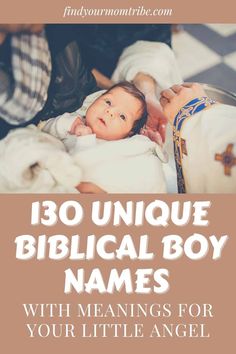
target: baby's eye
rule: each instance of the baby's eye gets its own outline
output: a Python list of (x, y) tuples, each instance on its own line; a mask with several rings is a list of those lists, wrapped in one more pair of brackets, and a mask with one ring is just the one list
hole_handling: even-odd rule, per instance
[(126, 120), (126, 116), (124, 114), (120, 114), (120, 118), (123, 120)]
[(111, 101), (108, 99), (106, 99), (105, 102), (108, 106), (111, 106)]

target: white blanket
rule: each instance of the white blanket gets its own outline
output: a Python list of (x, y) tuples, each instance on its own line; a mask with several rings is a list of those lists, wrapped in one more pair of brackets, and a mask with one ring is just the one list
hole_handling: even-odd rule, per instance
[(62, 143), (57, 139), (48, 134), (42, 132), (34, 126), (28, 126), (30, 127), (13, 130), (7, 137), (0, 142), (0, 192), (15, 193), (41, 193), (76, 192), (75, 187), (82, 181), (90, 182), (94, 183), (109, 193), (162, 193), (166, 192), (166, 187), (164, 174), (161, 160), (157, 156), (163, 157), (157, 145), (144, 136), (135, 136), (131, 138), (115, 141), (107, 141), (81, 151), (74, 151), (73, 156), (66, 152)]
[(97, 185), (107, 192), (112, 193), (166, 193), (166, 185), (162, 162), (165, 158), (157, 145), (144, 136), (137, 135), (130, 138), (114, 141), (104, 141), (89, 148), (82, 150), (74, 151), (73, 155), (76, 162), (82, 169), (82, 181), (91, 182)]
[(28, 126), (30, 127), (13, 130), (4, 139), (0, 141), (0, 192), (11, 193), (55, 193), (76, 192), (75, 186), (79, 184), (81, 179), (81, 169), (74, 163), (73, 158), (66, 153), (63, 145), (59, 140), (48, 134), (42, 132), (34, 126)]

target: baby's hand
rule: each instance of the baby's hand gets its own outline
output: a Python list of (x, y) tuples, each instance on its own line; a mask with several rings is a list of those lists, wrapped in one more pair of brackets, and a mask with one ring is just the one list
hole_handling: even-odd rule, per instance
[(70, 134), (72, 134), (78, 136), (83, 136), (87, 135), (92, 134), (92, 132), (91, 128), (85, 125), (80, 117), (77, 117), (73, 123), (70, 130)]
[(157, 144), (161, 146), (163, 145), (163, 141), (162, 137), (159, 132), (155, 129), (155, 130), (150, 128), (147, 126), (140, 130), (140, 134), (146, 136), (152, 141), (153, 141)]
[(83, 125), (79, 125), (75, 128), (74, 135), (79, 136), (83, 136), (92, 134), (92, 131), (90, 127)]
[(161, 96), (160, 102), (162, 106), (165, 115), (172, 124), (176, 115), (180, 110), (183, 107), (189, 102), (194, 99), (200, 97), (207, 96), (206, 93), (201, 85), (197, 83), (188, 83), (181, 85), (174, 85), (170, 88), (166, 90), (162, 91)]

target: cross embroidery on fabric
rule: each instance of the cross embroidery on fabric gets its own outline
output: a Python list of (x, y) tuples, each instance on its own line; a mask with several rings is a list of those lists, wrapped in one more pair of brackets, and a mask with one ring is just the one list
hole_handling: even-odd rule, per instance
[(187, 151), (186, 140), (182, 138), (181, 139), (181, 150), (182, 154), (186, 155), (187, 156), (188, 155)]
[(216, 153), (215, 156), (215, 160), (218, 161), (222, 162), (222, 163), (224, 167), (224, 174), (227, 176), (231, 176), (231, 170), (234, 165), (236, 165), (236, 158), (233, 153), (232, 151), (233, 149), (233, 144), (228, 144), (227, 148), (226, 149), (222, 154)]

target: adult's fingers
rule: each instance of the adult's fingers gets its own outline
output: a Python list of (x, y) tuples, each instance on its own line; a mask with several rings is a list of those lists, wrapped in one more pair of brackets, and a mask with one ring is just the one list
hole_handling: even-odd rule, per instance
[(169, 100), (166, 98), (162, 96), (160, 98), (160, 103), (163, 109), (165, 106), (165, 105), (169, 103)]
[(195, 86), (196, 87), (201, 87), (203, 86), (199, 83), (193, 82), (184, 82), (182, 85), (182, 86), (187, 88), (191, 88)]
[(175, 93), (171, 88), (164, 90), (161, 92), (161, 96), (166, 98), (166, 99), (170, 100), (174, 97), (175, 97), (176, 94)]
[(196, 83), (184, 83), (183, 85), (185, 88), (190, 90), (194, 96), (195, 95), (197, 96), (195, 97), (203, 96), (207, 96), (207, 95), (204, 89), (202, 84)]
[(183, 86), (181, 85), (176, 85), (178, 84), (174, 85), (171, 87), (172, 91), (174, 91), (177, 95), (183, 88)]

